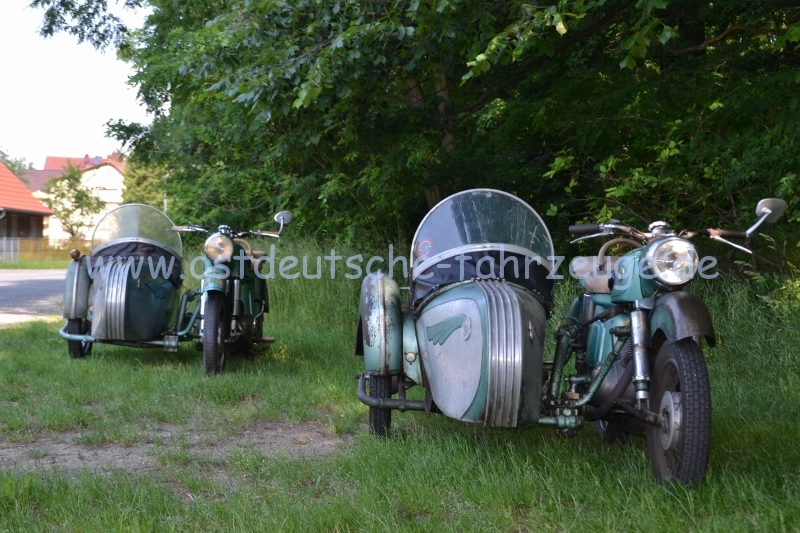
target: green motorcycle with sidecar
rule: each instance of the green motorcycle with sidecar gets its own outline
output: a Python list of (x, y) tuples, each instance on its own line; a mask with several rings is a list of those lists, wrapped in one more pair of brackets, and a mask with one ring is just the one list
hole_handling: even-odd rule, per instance
[[(584, 424), (593, 424), (601, 438), (609, 443), (637, 433), (647, 436), (647, 453), (655, 479), (662, 484), (696, 485), (703, 477), (709, 460), (711, 423), (710, 385), (700, 339), (714, 347), (715, 335), (709, 311), (702, 300), (684, 289), (703, 267), (691, 239), (701, 235), (750, 251), (726, 240), (750, 236), (760, 224), (777, 220), (787, 205), (780, 199), (761, 200), (757, 208), (758, 221), (747, 232), (713, 229), (679, 232), (663, 222), (652, 223), (646, 233), (620, 222), (572, 226), (569, 231), (589, 237), (611, 237), (596, 256), (574, 258), (569, 267), (570, 274), (579, 279), (583, 292), (575, 298), (569, 314), (557, 331), (554, 357), (544, 358), (545, 323), (553, 311), (553, 284), (561, 257), (555, 257), (549, 231), (539, 215), (521, 199), (499, 190), (479, 189), (460, 192), (440, 202), (423, 218), (412, 241), (410, 285), (406, 299), (396, 281), (385, 275), (368, 275), (362, 283), (356, 349), (364, 359), (365, 370), (359, 377), (358, 398), (369, 407), (370, 431), (384, 437), (390, 432), (392, 411), (414, 410), (441, 414), (462, 421), (500, 427), (551, 426), (561, 435), (574, 435)], [(634, 248), (621, 257), (609, 257), (609, 247), (625, 245)], [(424, 389), (424, 400), (408, 399), (407, 391), (418, 385)]]
[[(181, 342), (194, 341), (203, 349), (206, 374), (214, 374), (223, 371), (227, 352), (272, 339), (263, 337), (264, 314), (269, 310), (265, 278), (259, 275), (260, 260), (266, 254), (253, 250), (245, 236), (279, 237), (284, 225), (291, 220), (291, 213), (284, 211), (274, 216), (281, 228), (276, 232), (255, 230), (235, 232), (225, 225), (212, 232), (195, 225), (178, 226), (162, 211), (144, 204), (125, 204), (105, 215), (98, 223), (93, 233), (89, 256), (73, 249), (65, 280), (63, 316), (67, 321), (58, 334), (67, 341), (69, 357), (78, 358), (89, 355), (95, 342), (142, 348), (147, 347), (176, 352)], [(202, 232), (210, 234), (204, 245), (205, 254), (193, 259), (188, 267), (190, 272), (201, 279), (200, 289), (189, 289), (184, 286), (186, 276), (180, 232)], [(202, 274), (193, 272), (199, 263)]]

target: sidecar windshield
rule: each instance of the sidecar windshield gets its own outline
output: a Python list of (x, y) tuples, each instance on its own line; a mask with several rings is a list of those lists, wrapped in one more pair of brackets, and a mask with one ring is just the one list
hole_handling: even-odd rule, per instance
[(423, 272), (433, 264), (460, 253), (482, 250), (503, 250), (507, 253), (515, 253), (527, 256), (539, 256), (542, 264), (549, 268), (552, 263), (546, 258), (554, 256), (552, 241), (546, 226), (539, 215), (527, 203), (512, 195), (501, 191), (488, 189), (474, 189), (452, 195), (435, 206), (426, 216), (418, 228), (413, 241), (411, 255), (412, 275)]
[(153, 207), (142, 204), (127, 204), (121, 206), (105, 215), (96, 226), (92, 238), (91, 248), (93, 253), (98, 249), (114, 241), (121, 241), (136, 242), (151, 244), (166, 248), (180, 258), (182, 251), (182, 242), (178, 232), (169, 231), (174, 225), (173, 221), (161, 211)]

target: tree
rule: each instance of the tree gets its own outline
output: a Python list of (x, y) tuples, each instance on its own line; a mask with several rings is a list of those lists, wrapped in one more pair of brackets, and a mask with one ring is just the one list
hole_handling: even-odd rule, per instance
[(83, 231), (87, 226), (86, 221), (96, 214), (102, 211), (105, 206), (104, 202), (95, 195), (95, 191), (85, 187), (82, 183), (82, 171), (70, 164), (60, 176), (52, 179), (45, 184), (43, 190), (48, 196), (44, 203), (54, 212), (54, 217), (60, 221), (65, 231), (74, 239), (84, 238)]
[(637, 221), (667, 218), (677, 226), (740, 226), (751, 220), (750, 206), (759, 196), (784, 195), (799, 209), (792, 165), (800, 155), (797, 139), (800, 11), (790, 0), (725, 0), (713, 3), (684, 0), (574, 0), (542, 5), (513, 0), (365, 1), (267, 0), (153, 0), (146, 28), (123, 37), (120, 55), (133, 63), (142, 98), (155, 117), (151, 128), (112, 123), (112, 131), (134, 144), (134, 158), (156, 162), (171, 171), (166, 186), (183, 216), (198, 221), (211, 218), (249, 225), (262, 217), (266, 207), (291, 206), (308, 231), (321, 235), (375, 238), (408, 237), (427, 208), (445, 194), (475, 185), (510, 190), (553, 218), (556, 234), (570, 222), (614, 217)]
[(157, 167), (145, 165), (134, 161), (128, 163), (125, 170), (124, 180), (125, 188), (123, 192), (123, 203), (140, 203), (160, 208), (163, 206), (165, 190), (165, 181), (168, 173), (163, 169)]
[(33, 168), (33, 164), (23, 158), (17, 159), (12, 157), (4, 151), (0, 149), (0, 160), (15, 176), (24, 181), (23, 174), (26, 170)]

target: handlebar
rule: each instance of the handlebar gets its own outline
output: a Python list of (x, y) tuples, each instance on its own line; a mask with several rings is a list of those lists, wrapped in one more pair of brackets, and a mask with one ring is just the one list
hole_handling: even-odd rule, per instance
[(695, 231), (694, 233), (705, 236), (710, 238), (717, 237), (727, 238), (746, 239), (748, 236), (746, 231), (738, 230), (730, 230), (709, 228), (709, 229)]
[(591, 224), (586, 224), (570, 225), (568, 229), (570, 234), (583, 235), (589, 235), (602, 232), (603, 228), (600, 224), (595, 223)]

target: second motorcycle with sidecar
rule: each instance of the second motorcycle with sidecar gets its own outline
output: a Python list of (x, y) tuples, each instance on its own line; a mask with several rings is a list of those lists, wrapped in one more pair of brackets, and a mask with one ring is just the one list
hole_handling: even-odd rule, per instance
[[(205, 370), (209, 375), (224, 370), (227, 351), (269, 340), (263, 337), (263, 315), (269, 309), (265, 280), (255, 273), (265, 252), (254, 251), (245, 236), (279, 237), (283, 228), (291, 219), (291, 213), (283, 210), (274, 217), (280, 227), (277, 232), (255, 230), (235, 232), (224, 224), (212, 232), (196, 225), (178, 226), (162, 211), (144, 204), (125, 204), (105, 215), (98, 223), (93, 234), (89, 256), (73, 250), (65, 281), (63, 313), (66, 322), (58, 334), (67, 341), (69, 357), (78, 358), (90, 354), (94, 343), (105, 343), (135, 347), (157, 347), (174, 353), (181, 342), (196, 341), (202, 344)], [(197, 258), (203, 267), (200, 289), (184, 289), (185, 272), (180, 232), (210, 233), (204, 245), (204, 255)], [(194, 268), (194, 258), (188, 267)]]
[[(748, 237), (764, 222), (774, 222), (787, 206), (781, 199), (762, 200), (756, 210), (759, 220), (747, 232), (712, 229), (679, 232), (663, 222), (654, 222), (646, 232), (619, 222), (573, 226), (569, 230), (585, 237), (611, 237), (595, 256), (574, 258), (568, 269), (583, 288), (558, 331), (553, 359), (544, 359), (545, 323), (553, 311), (553, 287), (558, 262), (547, 227), (537, 213), (521, 199), (499, 190), (477, 189), (457, 193), (439, 203), (424, 217), (412, 241), (410, 285), (407, 301), (396, 281), (385, 275), (369, 275), (363, 281), (355, 352), (364, 357), (365, 370), (359, 377), (358, 398), (369, 407), (370, 430), (381, 436), (389, 434), (392, 410), (436, 412), (458, 420), (494, 426), (517, 428), (536, 424), (552, 426), (560, 434), (571, 435), (589, 422), (606, 442), (622, 439), (629, 433), (647, 435), (647, 453), (655, 480), (663, 484), (696, 485), (703, 477), (709, 460), (711, 425), (711, 395), (706, 363), (698, 343), (703, 337), (712, 348), (716, 340), (709, 311), (702, 299), (684, 290), (697, 273), (710, 265), (702, 263), (690, 239), (700, 235), (731, 244), (727, 238)], [(418, 385), (424, 387), (424, 400), (408, 399), (407, 390)], [(607, 256), (610, 246), (634, 247), (622, 257)], [(568, 374), (568, 363), (574, 358), (575, 373)]]

